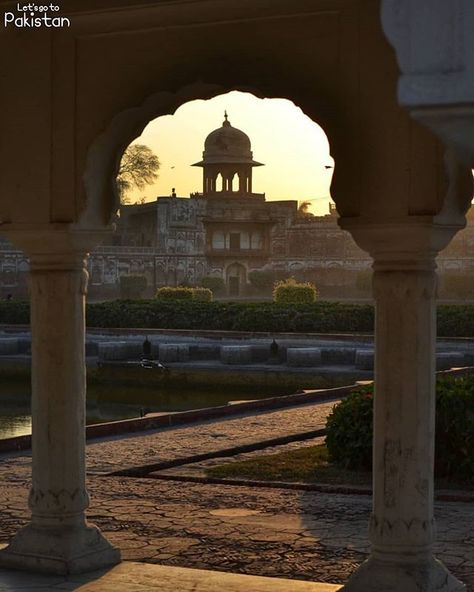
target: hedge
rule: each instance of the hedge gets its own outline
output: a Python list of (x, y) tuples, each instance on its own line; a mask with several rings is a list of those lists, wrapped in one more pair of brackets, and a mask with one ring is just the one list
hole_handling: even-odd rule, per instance
[[(435, 473), (438, 478), (454, 479), (464, 482), (474, 484), (474, 375), (464, 377), (446, 377), (438, 378), (436, 386), (436, 426), (435, 449)], [(369, 386), (356, 391), (336, 406), (328, 417), (326, 442), (331, 460), (347, 469), (362, 470), (370, 470), (372, 465), (373, 386)]]
[(315, 302), (318, 294), (315, 285), (308, 282), (299, 283), (293, 278), (289, 278), (289, 279), (276, 282), (273, 291), (273, 300), (278, 304), (301, 304), (311, 304)]
[[(374, 324), (374, 310), (372, 305), (338, 303), (321, 301), (305, 305), (284, 305), (268, 302), (251, 303), (241, 302), (202, 302), (195, 299), (184, 301), (151, 299), (153, 300), (120, 300), (98, 303), (88, 303), (87, 308), (87, 324), (91, 327), (118, 328), (123, 327), (175, 329), (256, 331), (269, 332), (373, 333)], [(438, 335), (444, 337), (474, 337), (474, 305), (443, 305), (438, 308)], [(29, 324), (29, 302), (14, 301), (0, 301), (0, 323), (11, 324)]]
[(213, 294), (210, 289), (202, 287), (162, 287), (157, 290), (156, 294), (156, 298), (161, 301), (186, 301), (195, 300), (207, 302), (211, 302), (213, 298)]
[(192, 300), (194, 297), (193, 289), (189, 287), (167, 287), (169, 286), (157, 289), (156, 294), (156, 298), (160, 300), (168, 301), (185, 300)]

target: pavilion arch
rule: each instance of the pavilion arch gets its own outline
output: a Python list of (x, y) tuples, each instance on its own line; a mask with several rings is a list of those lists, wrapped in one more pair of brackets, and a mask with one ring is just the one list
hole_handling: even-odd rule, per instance
[[(113, 183), (121, 154), (152, 118), (171, 113), (191, 99), (205, 99), (234, 90), (248, 91), (259, 97), (289, 99), (325, 130), (336, 165), (331, 192), (341, 218), (340, 223), (375, 260), (377, 410), (375, 420), (374, 504), (370, 533), (374, 553), (344, 588), (345, 592), (377, 592), (382, 588), (403, 592), (408, 589), (433, 589), (430, 582), (447, 582), (442, 592), (463, 589), (433, 557), (432, 468), (435, 360), (435, 257), (463, 225), (472, 194), (472, 174), (458, 163), (452, 150), (448, 155), (449, 182), (445, 179), (444, 148), (397, 104), (396, 87), (399, 73), (394, 53), (381, 31), (379, 0), (261, 0), (244, 2), (237, 0), (149, 1), (137, 4), (127, 0), (92, 2), (70, 0), (72, 27), (42, 35), (25, 32), (0, 35), (1, 53), (12, 57), (1, 62), (0, 114), (9, 114), (1, 129), (0, 221), (2, 230), (30, 257), (34, 372), (33, 487), (29, 502), (33, 518), (0, 553), (0, 563), (22, 569), (85, 571), (116, 563), (120, 554), (84, 520), (88, 499), (85, 476), (84, 407), (85, 395), (84, 304), (87, 282), (85, 257), (107, 231), (118, 205)], [(25, 136), (33, 158), (25, 168), (23, 154)], [(77, 411), (66, 415), (57, 411), (67, 408)], [(419, 573), (427, 582), (415, 584)]]
[[(128, 109), (115, 116), (106, 129), (93, 142), (87, 152), (83, 181), (86, 195), (84, 202), (86, 206), (81, 215), (79, 225), (87, 226), (92, 220), (100, 218), (106, 225), (111, 222), (120, 204), (115, 181), (123, 152), (143, 131), (150, 121), (164, 115), (174, 114), (178, 108), (190, 101), (198, 99), (210, 99), (234, 90), (248, 92), (259, 98), (286, 98), (298, 106), (291, 96), (265, 96), (260, 91), (242, 86), (226, 88), (216, 84), (205, 84), (197, 83), (185, 87), (176, 93), (160, 92), (149, 97), (139, 106)], [(216, 178), (217, 190), (221, 191), (224, 180), (221, 174)], [(326, 132), (323, 123), (312, 117), (311, 119)], [(236, 175), (232, 182), (236, 185)]]
[[(83, 99), (83, 109), (98, 113), (84, 123), (84, 137), (77, 154), (76, 170), (81, 179), (76, 186), (84, 194), (79, 198), (80, 226), (109, 223), (119, 203), (114, 184), (122, 152), (139, 135), (150, 121), (160, 116), (172, 114), (184, 103), (197, 99), (207, 99), (235, 90), (249, 92), (259, 98), (284, 98), (290, 100), (326, 132), (335, 164), (331, 192), (340, 215), (349, 218), (356, 216), (373, 217), (383, 207), (385, 217), (396, 218), (405, 215), (438, 215), (442, 199), (431, 201), (432, 194), (441, 194), (444, 186), (444, 149), (434, 137), (411, 119), (396, 103), (396, 85), (398, 69), (393, 51), (384, 38), (379, 25), (377, 2), (367, 2), (343, 11), (349, 23), (342, 33), (332, 17), (318, 9), (310, 13), (303, 28), (300, 15), (286, 15), (286, 21), (270, 21), (268, 30), (294, 41), (284, 51), (254, 39), (236, 39), (224, 44), (215, 27), (210, 25), (212, 32), (198, 48), (199, 52), (184, 67), (169, 45), (165, 50), (166, 61), (144, 54), (145, 45), (152, 42), (148, 33), (136, 36), (136, 46), (128, 50), (133, 72), (101, 68), (101, 55), (97, 54), (89, 71), (82, 71), (84, 89), (91, 93)], [(293, 38), (286, 25), (295, 24), (312, 33), (315, 54), (302, 67), (297, 49), (302, 31)], [(116, 50), (111, 59), (119, 67), (122, 50), (115, 39), (110, 41), (110, 49)], [(116, 96), (104, 98), (96, 82), (100, 77), (103, 86), (121, 92)], [(359, 20), (363, 21), (371, 34), (355, 39)], [(99, 51), (107, 39), (92, 36), (89, 43)], [(332, 33), (345, 41), (341, 47), (327, 45)], [(189, 30), (189, 43), (196, 42), (195, 32)], [(246, 15), (246, 26), (254, 26), (252, 18)], [(160, 26), (158, 18), (149, 30)], [(239, 17), (233, 15), (232, 23), (239, 23)], [(382, 76), (384, 84), (375, 83)], [(204, 59), (197, 59), (200, 51)]]

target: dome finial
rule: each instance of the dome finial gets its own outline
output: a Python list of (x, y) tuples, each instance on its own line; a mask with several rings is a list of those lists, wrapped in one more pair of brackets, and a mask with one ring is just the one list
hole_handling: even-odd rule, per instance
[(227, 127), (231, 125), (229, 121), (228, 122), (228, 117), (227, 110), (225, 110), (224, 115), (225, 121), (224, 119), (223, 126)]

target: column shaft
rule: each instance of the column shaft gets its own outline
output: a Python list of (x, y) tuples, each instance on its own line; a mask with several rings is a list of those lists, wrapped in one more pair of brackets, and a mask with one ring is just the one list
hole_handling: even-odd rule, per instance
[(374, 436), (374, 500), (370, 531), (374, 555), (392, 561), (414, 556), (430, 554), (433, 537), (433, 482), (435, 403), (435, 350), (436, 326), (434, 293), (436, 280), (434, 271), (376, 271), (374, 275), (374, 294), (376, 302), (376, 334)]
[(433, 259), (421, 264), (415, 263), (408, 269), (390, 269), (390, 263), (381, 265), (379, 270), (375, 261), (374, 294), (376, 306), (373, 486), (373, 510), (370, 522), (369, 535), (372, 545), (371, 556), (352, 576), (342, 590), (350, 592), (465, 592), (465, 588), (432, 554), (435, 527), (433, 513), (434, 482), (435, 370), (436, 318), (435, 293), (436, 278)]
[(30, 282), (31, 290), (31, 321), (34, 328), (32, 336), (32, 448), (33, 452), (32, 483), (29, 501), (34, 523), (69, 523), (84, 522), (84, 510), (89, 506), (85, 483), (85, 407), (86, 377), (84, 353), (85, 323), (85, 298), (87, 275), (83, 261), (79, 261), (77, 268), (56, 270), (35, 269), (33, 261)]
[(7, 547), (0, 551), (0, 565), (20, 569), (63, 574), (85, 572), (120, 562), (120, 553), (102, 535), (97, 527), (87, 524), (84, 513), (89, 503), (85, 480), (85, 421), (86, 375), (84, 350), (85, 328), (85, 298), (87, 283), (85, 252), (59, 253), (31, 257), (31, 278), (32, 375), (32, 485), (28, 503), (32, 512), (31, 522), (17, 533)]

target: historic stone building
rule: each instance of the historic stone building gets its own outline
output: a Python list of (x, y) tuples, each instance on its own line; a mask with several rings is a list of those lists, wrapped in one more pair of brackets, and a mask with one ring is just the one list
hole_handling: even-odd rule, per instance
[(355, 244), (348, 234), (338, 229), (335, 209), (326, 216), (318, 217), (300, 214), (297, 200), (267, 201), (264, 193), (255, 193), (252, 189), (252, 174), (254, 167), (264, 166), (253, 159), (250, 139), (244, 132), (232, 126), (226, 113), (222, 126), (211, 132), (205, 140), (202, 161), (193, 164), (203, 169), (203, 186), (201, 192), (192, 193), (189, 198), (173, 195), (157, 197), (157, 202), (122, 206), (117, 234), (112, 245), (103, 247), (94, 253), (90, 262), (92, 287), (115, 283), (121, 273), (147, 274), (149, 286), (198, 284), (206, 277), (219, 277), (224, 281), (227, 295), (233, 297), (244, 295), (252, 291), (247, 277), (252, 270), (271, 271), (278, 277), (293, 276), (303, 277), (328, 287), (354, 283), (353, 273), (370, 266), (370, 260)]
[[(244, 132), (232, 126), (226, 113), (222, 126), (211, 132), (205, 140), (202, 161), (193, 164), (203, 169), (203, 191), (193, 193), (188, 197), (178, 197), (173, 190), (170, 196), (160, 196), (153, 202), (121, 206), (115, 234), (93, 252), (89, 260), (91, 298), (115, 298), (120, 296), (120, 275), (144, 275), (147, 279), (147, 295), (152, 295), (158, 286), (199, 285), (205, 277), (219, 277), (225, 282), (225, 297), (256, 296), (249, 281), (249, 273), (255, 270), (273, 272), (276, 277), (293, 277), (314, 282), (325, 297), (363, 297), (370, 294), (370, 258), (337, 223), (337, 213), (332, 205), (327, 216), (315, 216), (299, 213), (297, 200), (267, 201), (265, 194), (252, 192), (252, 169), (263, 165), (253, 159), (250, 139)], [(468, 216), (468, 227), (458, 234), (439, 259), (439, 270), (449, 275), (474, 271), (474, 225)], [(26, 296), (26, 273), (29, 269), (27, 258), (4, 241), (1, 246), (1, 284), (3, 295)], [(450, 293), (448, 284), (442, 294), (446, 297), (459, 297), (459, 290)]]

